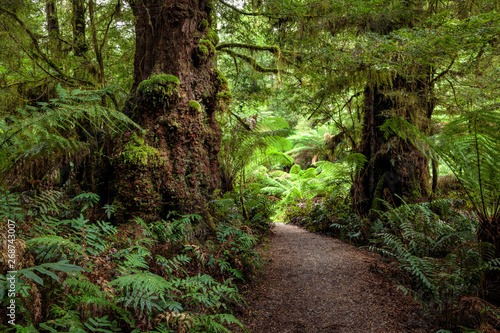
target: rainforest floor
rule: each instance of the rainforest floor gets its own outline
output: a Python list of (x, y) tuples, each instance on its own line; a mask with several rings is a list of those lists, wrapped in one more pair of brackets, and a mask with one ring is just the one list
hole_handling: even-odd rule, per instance
[(417, 302), (396, 289), (396, 285), (378, 271), (385, 265), (380, 256), (358, 248), (331, 237), (310, 233), (296, 226), (280, 223), (276, 223), (268, 244), (264, 245), (262, 253), (267, 263), (258, 277), (243, 290), (249, 307), (237, 315), (249, 331), (256, 333), (278, 332), (282, 333), (303, 332), (435, 332), (436, 329)]

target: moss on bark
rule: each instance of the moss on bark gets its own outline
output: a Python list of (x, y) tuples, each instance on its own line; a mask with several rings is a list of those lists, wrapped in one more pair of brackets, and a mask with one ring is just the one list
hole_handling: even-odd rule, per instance
[(122, 219), (140, 215), (147, 221), (163, 219), (172, 211), (182, 214), (196, 213), (205, 217), (200, 228), (213, 229), (206, 205), (213, 193), (220, 185), (218, 154), (221, 136), (221, 131), (215, 115), (222, 111), (230, 95), (228, 83), (221, 72), (214, 69), (213, 59), (217, 37), (211, 29), (211, 2), (206, 0), (181, 0), (173, 2), (168, 2), (163, 6), (157, 6), (150, 1), (132, 8), (137, 16), (136, 60), (134, 69), (136, 93), (130, 104), (134, 120), (140, 124), (144, 131), (143, 135), (128, 133), (122, 142), (117, 142), (114, 155), (115, 175), (114, 181), (117, 201), (123, 206)]

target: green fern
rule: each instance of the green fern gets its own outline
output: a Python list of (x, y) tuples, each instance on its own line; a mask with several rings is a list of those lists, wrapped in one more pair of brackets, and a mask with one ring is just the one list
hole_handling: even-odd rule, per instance
[[(18, 164), (50, 156), (52, 161), (57, 161), (56, 157), (65, 155), (69, 152), (74, 152), (77, 157), (89, 151), (88, 147), (89, 142), (80, 141), (76, 135), (72, 134), (75, 127), (80, 127), (83, 119), (93, 130), (87, 132), (88, 136), (92, 132), (96, 133), (105, 131), (111, 134), (120, 132), (125, 127), (139, 127), (122, 113), (116, 110), (101, 106), (102, 100), (114, 92), (109, 88), (91, 91), (74, 90), (70, 93), (59, 85), (55, 88), (59, 97), (48, 102), (40, 103), (36, 106), (26, 106), (22, 109), (18, 109), (16, 114), (12, 113), (0, 120), (0, 176), (4, 176), (11, 171), (14, 163)], [(52, 170), (38, 170), (47, 174)], [(55, 166), (49, 163), (49, 169)]]
[(116, 321), (112, 321), (108, 320), (108, 316), (105, 316), (100, 318), (98, 317), (92, 317), (87, 320), (84, 324), (87, 329), (92, 332), (106, 333), (121, 332)]
[(441, 133), (431, 138), (426, 137), (416, 127), (399, 117), (394, 117), (386, 121), (381, 129), (389, 133), (395, 133), (404, 139), (409, 140), (423, 152), (428, 154), (430, 158), (443, 160), (456, 177), (464, 189), (468, 198), (472, 205), (475, 212), (481, 221), (500, 221), (500, 189), (498, 185), (500, 181), (500, 172), (497, 166), (500, 159), (500, 116), (497, 111), (486, 108), (478, 108), (461, 114), (457, 116), (445, 126)]
[(68, 209), (67, 205), (65, 205), (63, 200), (64, 193), (60, 191), (48, 190), (46, 191), (42, 191), (38, 193), (35, 193), (33, 197), (23, 196), (23, 200), (24, 199), (28, 201), (28, 215), (33, 216), (39, 216), (41, 215), (46, 216), (50, 215), (55, 216), (60, 215), (63, 211), (67, 211)]
[(175, 283), (171, 281), (168, 281), (162, 277), (151, 273), (144, 273), (140, 272), (119, 277), (107, 284), (112, 287), (115, 287), (122, 292), (122, 296), (117, 299), (118, 302), (124, 302), (126, 306), (132, 305), (133, 307), (142, 311), (146, 308), (151, 311), (153, 307), (157, 308), (161, 308), (158, 304), (158, 300), (160, 300), (167, 304), (171, 304), (167, 301), (173, 300), (173, 293), (178, 291), (175, 287)]
[(68, 299), (66, 303), (68, 308), (72, 308), (75, 307), (80, 309), (83, 316), (90, 305), (92, 305), (94, 309), (97, 308), (110, 310), (117, 314), (123, 320), (133, 326), (134, 321), (127, 310), (120, 307), (116, 304), (116, 300), (114, 295), (108, 291), (104, 291), (98, 286), (92, 283), (84, 276), (78, 273), (77, 275), (64, 281), (63, 285), (67, 287), (73, 292), (68, 295)]
[(24, 220), (25, 214), (21, 205), (19, 201), (19, 193), (12, 193), (0, 185), (0, 220), (10, 219), (15, 221), (19, 221)]
[(63, 331), (79, 333), (86, 333), (87, 331), (84, 325), (81, 321), (80, 315), (77, 311), (73, 310), (67, 310), (63, 308), (56, 305), (52, 305), (51, 312), (54, 314), (55, 318), (46, 322), (38, 324), (41, 328), (52, 333), (60, 332)]
[(79, 203), (83, 203), (83, 207), (81, 208), (81, 212), (84, 212), (88, 207), (92, 207), (95, 205), (94, 204), (98, 203), (100, 199), (98, 195), (94, 193), (81, 193), (70, 200), (73, 202)]
[[(236, 183), (237, 179), (245, 174), (250, 174), (261, 165), (266, 165), (269, 167), (279, 165), (291, 165), (294, 160), (283, 152), (291, 148), (291, 143), (282, 136), (288, 132), (289, 125), (284, 119), (276, 117), (264, 117), (251, 126), (246, 123), (238, 116), (239, 122), (232, 126), (227, 126), (228, 132), (223, 134), (219, 159), (224, 180), (227, 182), (227, 188), (232, 189)], [(242, 121), (247, 126), (242, 126)]]
[(70, 240), (57, 236), (44, 236), (40, 237), (36, 237), (25, 242), (31, 249), (31, 251), (37, 255), (36, 260), (45, 261), (62, 258), (63, 259), (72, 258), (76, 258), (80, 256), (84, 256), (84, 252), (81, 245), (75, 243)]
[(237, 319), (233, 315), (229, 314), (225, 314), (221, 314), (200, 316), (195, 318), (196, 322), (195, 325), (206, 330), (207, 332), (214, 333), (228, 333), (233, 332), (224, 326), (234, 324), (238, 325), (240, 328), (244, 329), (244, 325)]
[(293, 148), (286, 153), (293, 156), (295, 161), (303, 161), (309, 163), (310, 163), (315, 155), (321, 159), (326, 156), (330, 159), (332, 157), (332, 152), (328, 146), (325, 139), (330, 137), (330, 133), (332, 133), (333, 129), (326, 126), (322, 126), (315, 129), (301, 130), (287, 138), (293, 145)]
[[(426, 306), (435, 308), (439, 311), (452, 308), (454, 303), (462, 297), (477, 292), (484, 272), (488, 270), (500, 270), (500, 260), (494, 257), (494, 250), (491, 244), (476, 242), (477, 221), (471, 220), (452, 208), (455, 201), (442, 199), (434, 202), (410, 205), (406, 204), (383, 213), (381, 219), (374, 225), (376, 236), (375, 241), (377, 245), (369, 248), (394, 258), (400, 263), (400, 268), (409, 279), (401, 289), (410, 292)], [(446, 313), (448, 320), (453, 320), (454, 312)]]
[(48, 269), (51, 269), (68, 273), (76, 273), (80, 272), (84, 270), (84, 268), (73, 264), (69, 264), (67, 260), (60, 260), (59, 262), (53, 263), (46, 263), (17, 271), (17, 275), (21, 277), (27, 278), (43, 286), (44, 284), (43, 280), (35, 271), (50, 277), (59, 283), (59, 277), (53, 272)]
[(182, 267), (182, 265), (187, 264), (191, 262), (191, 258), (185, 255), (181, 254), (180, 254), (171, 259), (167, 259), (159, 255), (155, 256), (157, 263), (159, 263), (163, 267), (167, 275), (171, 277), (174, 273), (174, 272), (178, 274), (180, 273), (185, 274), (186, 272)]

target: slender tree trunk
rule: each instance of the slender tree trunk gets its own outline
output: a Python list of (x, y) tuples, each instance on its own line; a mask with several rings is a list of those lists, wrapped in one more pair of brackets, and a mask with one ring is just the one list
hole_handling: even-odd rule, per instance
[(56, 0), (46, 0), (46, 9), (47, 29), (49, 37), (50, 48), (52, 55), (58, 54), (57, 53), (60, 49), (61, 44), (60, 41), (60, 33), (58, 17), (57, 13)]
[(86, 42), (85, 33), (86, 28), (85, 19), (86, 8), (85, 4), (85, 0), (72, 0), (72, 10), (73, 40), (73, 49), (76, 56), (81, 57), (88, 50), (88, 46)]
[[(478, 232), (478, 239), (484, 243), (490, 243), (495, 247), (493, 257), (496, 258), (500, 258), (500, 222), (497, 215), (496, 217), (481, 219), (480, 226)], [(496, 305), (500, 305), (500, 275), (498, 270), (488, 270), (483, 277), (482, 282), (482, 291), (484, 299)], [(489, 260), (492, 259), (491, 252), (485, 250), (483, 255), (485, 260)]]
[(222, 110), (230, 99), (227, 81), (214, 66), (213, 58), (218, 37), (211, 31), (212, 13), (212, 2), (207, 0), (142, 0), (131, 3), (136, 19), (136, 50), (134, 66), (134, 84), (132, 89), (134, 96), (125, 110), (144, 128), (144, 133), (129, 133), (121, 142), (117, 142), (113, 163), (116, 167), (115, 191), (117, 199), (124, 215), (139, 215), (150, 220), (164, 218), (168, 212), (175, 211), (180, 214), (199, 213), (206, 216), (206, 205), (215, 189), (220, 188), (220, 176), (217, 156), (222, 133), (214, 115)]
[(97, 77), (97, 81), (100, 87), (104, 87), (106, 82), (105, 77), (104, 62), (101, 48), (98, 42), (96, 25), (95, 18), (95, 4), (94, 0), (89, 0), (89, 9), (90, 27), (92, 38), (92, 45), (98, 66)]
[(438, 185), (439, 173), (439, 165), (438, 161), (433, 159), (432, 162), (432, 187), (431, 200), (434, 198), (437, 190)]
[(428, 160), (415, 146), (396, 135), (392, 134), (387, 137), (379, 128), (393, 115), (398, 115), (417, 125), (425, 115), (418, 102), (410, 104), (407, 100), (415, 100), (418, 91), (422, 90), (422, 82), (417, 82), (410, 83), (398, 76), (393, 81), (391, 85), (378, 85), (374, 83), (366, 87), (364, 93), (364, 114), (362, 136), (360, 151), (368, 160), (351, 189), (355, 211), (362, 215), (368, 214), (370, 210), (384, 210), (383, 201), (395, 206), (401, 205), (403, 199), (407, 202), (415, 202), (427, 198), (429, 187), (429, 173)]

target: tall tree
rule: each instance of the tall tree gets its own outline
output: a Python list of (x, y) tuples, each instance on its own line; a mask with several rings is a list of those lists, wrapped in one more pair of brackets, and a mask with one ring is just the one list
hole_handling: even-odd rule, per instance
[(59, 23), (56, 4), (55, 0), (47, 0), (46, 5), (47, 29), (52, 50), (57, 50), (60, 46), (60, 34)]
[(73, 39), (73, 48), (76, 56), (83, 56), (88, 49), (88, 45), (86, 41), (86, 34), (85, 36), (86, 28), (86, 10), (87, 8), (85, 0), (72, 0), (72, 17)]
[(114, 181), (117, 198), (129, 215), (139, 214), (148, 219), (164, 217), (166, 213), (173, 210), (181, 214), (205, 211), (206, 203), (214, 190), (220, 186), (219, 166), (217, 156), (220, 142), (221, 132), (215, 116), (217, 112), (221, 112), (231, 97), (226, 79), (214, 66), (214, 58), (218, 37), (211, 28), (214, 13), (212, 1), (204, 0), (156, 1), (152, 0), (130, 1), (136, 20), (136, 51), (134, 65), (134, 82), (132, 90), (134, 96), (127, 108), (132, 118), (143, 127), (144, 133), (130, 134), (115, 150), (114, 161), (118, 178)]
[[(365, 155), (367, 162), (359, 171), (351, 189), (354, 207), (362, 215), (384, 208), (383, 200), (394, 205), (428, 199), (430, 193), (428, 149), (401, 126), (406, 123), (427, 134), (436, 133), (440, 129), (435, 124), (459, 114), (472, 116), (480, 110), (488, 110), (497, 100), (486, 87), (495, 87), (495, 77), (488, 75), (488, 67), (498, 62), (498, 1), (341, 1), (312, 0), (300, 2), (271, 0), (241, 9), (222, 0), (223, 5), (239, 16), (236, 20), (248, 29), (250, 17), (266, 17), (259, 23), (271, 22), (268, 32), (258, 32), (270, 45), (275, 44), (281, 48), (280, 56), (286, 55), (282, 49), (294, 50), (292, 56), (280, 58), (288, 65), (287, 71), (290, 75), (283, 78), (296, 98), (286, 97), (290, 107), (319, 122), (334, 122), (342, 132), (355, 131), (360, 140), (351, 142), (351, 149)], [(468, 126), (460, 125), (460, 129), (470, 132), (476, 147), (450, 150), (465, 156), (476, 151), (476, 167), (459, 166), (457, 173), (460, 177), (469, 172), (475, 176), (474, 185), (468, 184), (469, 199), (474, 203), (481, 225), (478, 235), (479, 240), (496, 245), (496, 258), (500, 250), (498, 222), (498, 196), (496, 192), (487, 200), (485, 181), (496, 177), (489, 162), (496, 159), (490, 145), (476, 144), (486, 136), (491, 144), (491, 135), (481, 130), (473, 122)], [(485, 277), (485, 285), (489, 298), (498, 302), (498, 275), (492, 272)], [(437, 160), (433, 160), (433, 189), (437, 187)], [(358, 118), (345, 111), (352, 106), (357, 112)], [(496, 121), (488, 117), (487, 128), (492, 128)], [(231, 34), (244, 43), (246, 37)], [(343, 119), (349, 121), (351, 125), (346, 127)], [(459, 165), (455, 156), (452, 163)]]

